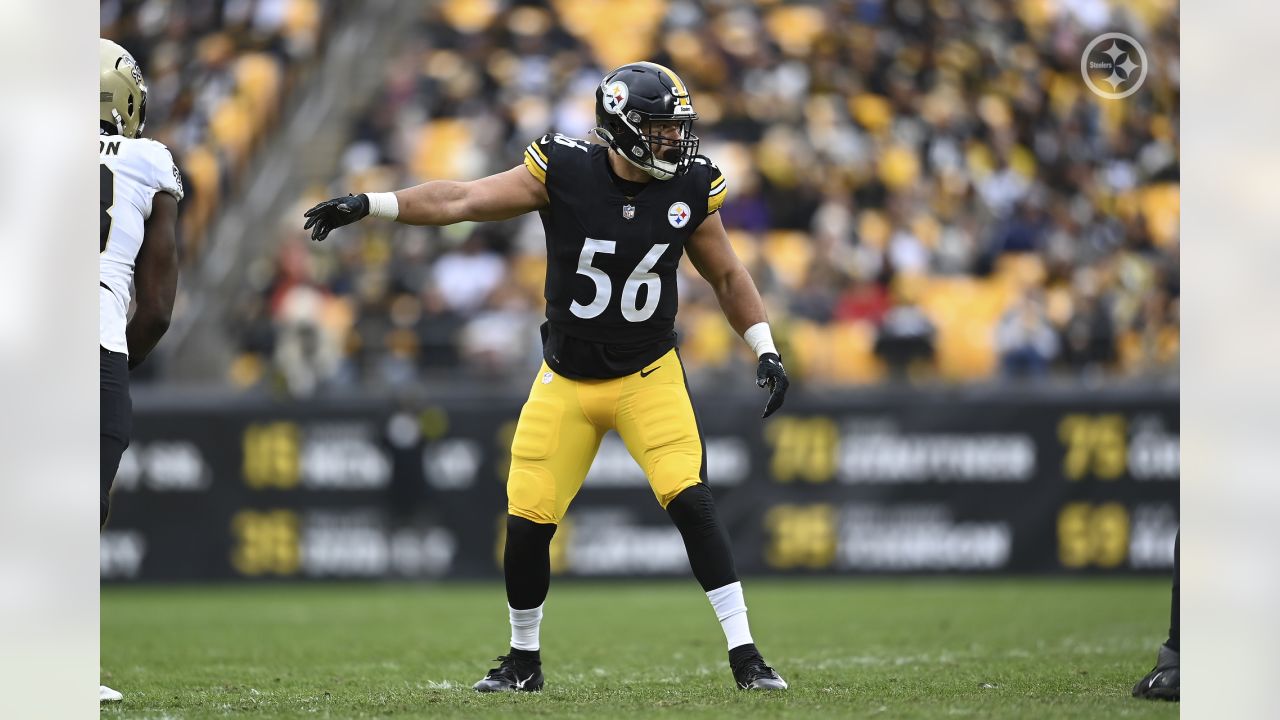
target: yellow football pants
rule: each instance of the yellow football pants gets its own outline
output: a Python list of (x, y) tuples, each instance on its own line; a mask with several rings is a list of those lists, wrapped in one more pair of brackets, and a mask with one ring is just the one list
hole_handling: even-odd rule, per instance
[(663, 508), (683, 490), (701, 482), (704, 469), (704, 449), (678, 355), (674, 349), (638, 373), (610, 380), (572, 380), (553, 373), (544, 361), (520, 415), (513, 440), (507, 491), (510, 514), (543, 524), (558, 524), (582, 485), (607, 430), (615, 429), (648, 478), (657, 500)]

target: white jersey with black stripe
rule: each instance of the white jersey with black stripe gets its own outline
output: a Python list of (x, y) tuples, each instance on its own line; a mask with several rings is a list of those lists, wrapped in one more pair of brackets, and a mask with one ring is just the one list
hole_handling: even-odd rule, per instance
[(146, 219), (150, 216), (154, 194), (164, 190), (180, 201), (184, 194), (180, 175), (166, 146), (153, 140), (127, 138), (117, 135), (100, 135), (100, 345), (106, 349), (127, 354), (126, 325), (132, 291), (135, 260), (144, 240)]

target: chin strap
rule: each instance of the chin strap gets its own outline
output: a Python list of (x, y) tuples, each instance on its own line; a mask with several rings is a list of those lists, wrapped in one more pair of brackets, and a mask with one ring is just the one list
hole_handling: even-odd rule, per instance
[(611, 133), (603, 127), (597, 127), (592, 130), (596, 136), (605, 141), (610, 148), (621, 153)]
[(620, 148), (609, 131), (602, 127), (596, 127), (593, 131), (596, 135), (607, 143), (611, 149), (635, 167), (658, 180), (667, 180), (675, 177), (676, 172), (665, 170), (656, 166), (656, 160), (650, 152), (650, 166), (645, 166), (635, 161), (625, 152)]
[(112, 108), (111, 113), (114, 120), (118, 133), (122, 136), (124, 135), (125, 125), (122, 117), (115, 108)]

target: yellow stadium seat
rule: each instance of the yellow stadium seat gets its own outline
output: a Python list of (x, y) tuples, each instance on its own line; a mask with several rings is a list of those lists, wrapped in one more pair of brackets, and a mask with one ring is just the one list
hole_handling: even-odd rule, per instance
[(663, 0), (640, 2), (633, 0), (553, 0), (552, 5), (562, 26), (590, 47), (602, 67), (611, 69), (626, 63), (648, 58), (654, 49), (657, 28), (665, 16), (667, 3)]
[(868, 93), (862, 93), (849, 99), (848, 103), (850, 113), (857, 122), (875, 134), (887, 129), (893, 118), (893, 111), (888, 99), (880, 95)]
[(253, 123), (252, 118), (244, 106), (243, 100), (236, 96), (223, 101), (214, 112), (210, 121), (210, 134), (217, 145), (224, 149), (237, 173), (246, 157), (253, 134)]
[(879, 178), (889, 188), (893, 190), (903, 190), (911, 187), (918, 182), (920, 173), (919, 159), (915, 151), (902, 145), (892, 145), (881, 154)]
[(864, 384), (876, 382), (884, 376), (885, 369), (882, 362), (874, 353), (876, 330), (874, 325), (866, 321), (844, 323), (836, 323), (828, 329), (829, 348), (831, 357), (830, 379), (841, 383)]
[(876, 330), (870, 323), (862, 322), (825, 325), (808, 321), (795, 321), (790, 329), (789, 338), (790, 353), (787, 363), (795, 366), (798, 376), (804, 378), (806, 382), (854, 384), (875, 382), (884, 376), (883, 364), (874, 354)]
[(463, 32), (473, 33), (486, 28), (493, 20), (498, 10), (498, 4), (493, 0), (446, 0), (442, 8), (442, 12), (447, 22), (453, 27)]
[(1157, 361), (1163, 364), (1173, 363), (1177, 361), (1180, 353), (1180, 330), (1175, 324), (1160, 329), (1157, 339), (1156, 354)]
[(681, 309), (681, 315), (689, 315), (681, 320), (685, 330), (682, 336), (681, 347), (682, 358), (688, 358), (694, 367), (702, 366), (721, 367), (729, 362), (733, 350), (737, 347), (736, 336), (721, 313), (696, 306)]
[(182, 160), (182, 167), (193, 192), (192, 203), (187, 210), (184, 228), (184, 239), (189, 253), (199, 247), (203, 242), (205, 229), (209, 223), (213, 210), (220, 201), (220, 173), (218, 161), (213, 152), (205, 145), (199, 145), (187, 151)]
[(765, 27), (786, 53), (796, 56), (806, 56), (810, 51), (814, 40), (822, 33), (826, 26), (826, 20), (823, 12), (819, 7), (803, 5), (782, 5), (775, 8), (769, 12), (765, 20)]
[(420, 131), (417, 145), (410, 168), (419, 179), (447, 178), (456, 177), (462, 172), (460, 152), (471, 143), (471, 133), (467, 123), (457, 119), (438, 119), (425, 124)]
[(287, 35), (294, 37), (314, 38), (319, 29), (321, 17), (321, 12), (316, 0), (291, 0), (287, 8), (284, 23), (284, 30)]
[(937, 331), (935, 347), (938, 373), (948, 380), (977, 380), (992, 376), (998, 361), (994, 340), (996, 326), (1015, 295), (1013, 289), (1007, 282), (969, 278), (930, 278), (921, 288), (920, 306), (933, 322)]
[(516, 284), (531, 298), (542, 299), (546, 269), (546, 259), (544, 254), (526, 254), (517, 256), (512, 260), (512, 276)]
[(274, 120), (279, 106), (281, 79), (280, 67), (272, 57), (263, 53), (249, 53), (237, 60), (235, 73), (238, 90), (245, 100), (249, 114), (255, 121), (255, 131), (259, 133)]
[(910, 223), (912, 233), (921, 241), (922, 245), (932, 250), (936, 248), (942, 232), (942, 227), (933, 214), (929, 213), (921, 213), (913, 218)]
[(239, 355), (234, 359), (228, 368), (228, 379), (236, 387), (242, 389), (250, 387), (258, 383), (265, 374), (266, 364), (263, 357), (256, 353), (245, 352)]
[(1141, 335), (1132, 330), (1125, 330), (1117, 335), (1116, 340), (1117, 357), (1119, 366), (1126, 371), (1133, 371), (1142, 363), (1144, 354)]
[(862, 244), (882, 250), (886, 248), (891, 230), (891, 226), (883, 213), (877, 210), (864, 210), (858, 214), (857, 222), (859, 239)]
[(1176, 183), (1160, 183), (1143, 188), (1139, 193), (1139, 204), (1146, 222), (1146, 226), (1154, 244), (1163, 247), (1175, 242), (1179, 235), (1180, 205), (1180, 186)]
[(327, 297), (321, 308), (319, 320), (322, 327), (337, 336), (344, 336), (354, 324), (356, 314), (353, 302), (349, 299), (341, 297)]
[(791, 351), (786, 361), (789, 366), (794, 365), (800, 377), (807, 379), (821, 379), (830, 374), (825, 372), (828, 365), (829, 355), (827, 351), (828, 341), (826, 330), (822, 325), (804, 320), (794, 320), (791, 325), (789, 335), (789, 344)]
[(766, 235), (764, 243), (764, 253), (770, 265), (787, 287), (798, 288), (803, 284), (813, 255), (812, 244), (808, 235), (798, 231), (772, 231)]
[(1001, 280), (1011, 283), (1016, 287), (1024, 289), (1043, 286), (1047, 276), (1047, 270), (1041, 256), (1035, 253), (1004, 253), (997, 259), (995, 267), (997, 277)]
[(744, 231), (735, 229), (727, 231), (728, 238), (735, 253), (745, 266), (751, 267), (759, 257), (759, 244), (752, 235)]

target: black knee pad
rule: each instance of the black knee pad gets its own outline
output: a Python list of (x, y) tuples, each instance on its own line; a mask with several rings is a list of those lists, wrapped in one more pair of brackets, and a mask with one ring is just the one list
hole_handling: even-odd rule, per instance
[(543, 603), (548, 593), (550, 580), (550, 557), (549, 546), (557, 527), (553, 524), (539, 524), (524, 518), (507, 515), (507, 534), (504, 552), (504, 577), (510, 606), (519, 609), (527, 609), (537, 607)]
[(691, 532), (700, 536), (716, 532), (720, 528), (711, 491), (705, 484), (699, 483), (680, 492), (667, 506), (666, 510), (681, 533)]
[(558, 526), (554, 524), (540, 524), (518, 516), (507, 515), (507, 545), (515, 544), (524, 547), (543, 547), (548, 546)]
[(704, 590), (709, 591), (737, 581), (738, 579), (728, 536), (718, 517), (710, 489), (702, 483), (690, 487), (678, 494), (667, 506), (667, 510), (683, 539), (692, 571)]

